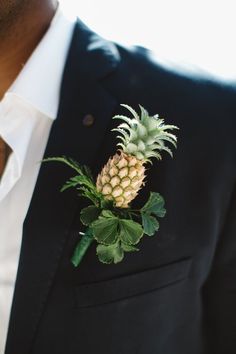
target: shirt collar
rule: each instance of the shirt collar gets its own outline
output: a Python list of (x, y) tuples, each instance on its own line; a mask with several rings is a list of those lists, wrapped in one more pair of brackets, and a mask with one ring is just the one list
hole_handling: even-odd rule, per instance
[(0, 185), (0, 203), (14, 186), (21, 176), (22, 172), (23, 166), (32, 136), (32, 132), (37, 130), (37, 124), (43, 121), (37, 117), (52, 120), (56, 119), (59, 103), (60, 87), (67, 55), (72, 37), (75, 21), (67, 19), (60, 9), (58, 9), (52, 21), (48, 30), (26, 63), (24, 67), (4, 96), (0, 104), (0, 134), (11, 148), (13, 152), (9, 157)]
[(72, 37), (75, 21), (66, 17), (60, 8), (58, 8), (46, 33), (36, 48), (33, 52), (20, 73), (7, 92), (6, 95), (10, 95), (12, 94), (18, 96), (45, 115), (54, 120), (56, 118), (59, 104), (60, 87), (66, 59)]

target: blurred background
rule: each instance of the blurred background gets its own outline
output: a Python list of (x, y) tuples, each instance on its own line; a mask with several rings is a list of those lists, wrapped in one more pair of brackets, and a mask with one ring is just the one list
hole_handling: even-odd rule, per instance
[(92, 29), (104, 37), (125, 44), (138, 44), (153, 50), (159, 60), (185, 69), (194, 71), (200, 69), (225, 80), (236, 80), (236, 45), (235, 41), (236, 27), (236, 0), (197, 0), (147, 0), (143, 1), (135, 0), (120, 0), (116, 1), (106, 0), (60, 0), (63, 10), (70, 16), (77, 16)]

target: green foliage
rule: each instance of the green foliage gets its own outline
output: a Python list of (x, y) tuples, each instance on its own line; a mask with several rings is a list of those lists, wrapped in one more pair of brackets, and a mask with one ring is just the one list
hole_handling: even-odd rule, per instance
[(99, 244), (97, 245), (96, 252), (100, 261), (101, 262), (106, 264), (115, 263), (121, 262), (124, 256), (124, 251), (121, 246), (119, 241), (117, 241), (117, 242), (111, 245), (107, 245)]
[(129, 245), (134, 245), (138, 243), (143, 235), (143, 228), (139, 223), (132, 220), (120, 219), (119, 217), (110, 215), (106, 212), (105, 216), (101, 216), (95, 221), (91, 224), (91, 228), (93, 232), (95, 239), (100, 243), (107, 245), (115, 243), (118, 239), (125, 243)]
[(124, 251), (127, 252), (135, 252), (140, 250), (136, 247), (132, 245), (127, 245), (129, 244), (123, 243), (121, 241), (121, 246)]
[(102, 209), (113, 209), (114, 205), (114, 201), (113, 200), (109, 200), (104, 198), (102, 199), (101, 200), (100, 205)]
[(97, 247), (97, 253), (100, 261), (104, 263), (110, 263), (112, 262), (117, 263), (122, 260), (125, 252), (131, 252), (138, 251), (138, 248), (134, 247), (140, 240), (144, 233), (143, 229), (141, 224), (130, 219), (129, 220), (120, 218), (119, 216), (115, 216), (112, 212), (108, 210), (104, 210), (97, 220), (91, 224), (91, 229), (95, 239), (96, 239), (99, 244)]
[(157, 215), (155, 216), (159, 217), (164, 217), (166, 212), (166, 211), (164, 207), (164, 199), (160, 194), (155, 192), (151, 192), (148, 200), (144, 206), (142, 207), (141, 212), (151, 214)]
[(76, 267), (79, 265), (89, 247), (94, 240), (94, 238), (92, 232), (90, 228), (87, 228), (85, 232), (86, 233), (80, 233), (82, 234), (82, 238), (81, 239), (78, 243), (75, 249), (71, 259), (72, 264)]
[(101, 209), (93, 205), (91, 205), (87, 207), (82, 209), (80, 213), (80, 219), (83, 224), (87, 226), (89, 225), (98, 218), (101, 212)]
[(116, 217), (106, 217), (100, 216), (97, 220), (92, 223), (91, 227), (94, 237), (98, 242), (103, 244), (105, 245), (109, 245), (113, 244), (117, 241), (118, 237), (118, 231), (119, 219)]
[(101, 211), (103, 212), (101, 213), (103, 217), (104, 216), (106, 218), (114, 218), (115, 217), (114, 212), (113, 214), (111, 210), (105, 210), (107, 209)]
[(148, 200), (141, 210), (140, 211), (142, 219), (142, 223), (144, 231), (145, 234), (152, 237), (159, 228), (159, 223), (157, 219), (157, 217), (164, 217), (166, 213), (166, 211), (164, 207), (164, 199), (160, 194), (155, 192), (151, 192)]
[(119, 229), (120, 227), (119, 237), (122, 242), (128, 245), (134, 245), (138, 243), (143, 235), (144, 234), (142, 226), (138, 223), (132, 220), (119, 219)]
[[(149, 236), (153, 236), (159, 228), (159, 223), (156, 217), (163, 217), (166, 211), (164, 207), (164, 198), (158, 193), (151, 192), (148, 200), (141, 210), (137, 210), (135, 211), (131, 209), (123, 210), (119, 208), (103, 209), (96, 207), (95, 205), (91, 205), (81, 210), (81, 222), (88, 227), (85, 233), (78, 244), (77, 248), (72, 259), (73, 263), (74, 264), (81, 260), (85, 250), (91, 242), (91, 237), (96, 240), (98, 244), (96, 250), (99, 261), (106, 264), (115, 263), (122, 261), (126, 252), (135, 252), (139, 251), (139, 248), (135, 247), (140, 241), (144, 234)], [(136, 221), (140, 218), (140, 222)]]
[(101, 263), (109, 264), (114, 263), (114, 264), (118, 263), (122, 261), (124, 257), (124, 252), (136, 252), (140, 250), (132, 245), (128, 245), (117, 240), (114, 244), (110, 245), (106, 245), (100, 244), (97, 245), (96, 252)]
[(51, 162), (51, 161), (64, 163), (65, 164), (77, 172), (77, 175), (72, 177), (61, 187), (61, 193), (70, 188), (76, 188), (79, 195), (88, 199), (95, 205), (98, 207), (101, 206), (102, 202), (104, 201), (104, 197), (101, 193), (97, 191), (95, 182), (89, 167), (80, 164), (76, 161), (70, 158), (68, 158), (64, 157), (54, 157), (48, 158), (43, 160), (43, 162)]
[(162, 158), (161, 151), (166, 151), (173, 158), (173, 154), (171, 150), (165, 143), (169, 143), (176, 148), (177, 146), (177, 137), (168, 131), (169, 130), (180, 129), (174, 125), (166, 125), (163, 118), (162, 120), (158, 115), (151, 116), (146, 109), (139, 105), (141, 113), (140, 115), (131, 107), (125, 104), (121, 104), (132, 114), (132, 119), (123, 115), (116, 115), (112, 118), (124, 121), (112, 130), (119, 133), (118, 137), (120, 141), (117, 145), (126, 153), (136, 156), (137, 158), (146, 162), (151, 162), (151, 158), (155, 158), (161, 160)]
[(64, 157), (54, 157), (42, 160), (45, 162), (51, 161), (64, 163), (78, 173), (69, 179), (64, 185), (61, 190), (62, 192), (70, 188), (76, 188), (80, 195), (89, 199), (93, 204), (81, 210), (80, 217), (81, 222), (87, 227), (76, 247), (71, 260), (74, 266), (78, 266), (91, 243), (94, 239), (98, 242), (97, 249), (97, 254), (100, 261), (104, 263), (119, 263), (123, 258), (125, 252), (135, 252), (139, 250), (135, 245), (140, 241), (144, 233), (142, 225), (132, 219), (132, 214), (128, 211), (118, 208), (114, 208), (113, 202), (105, 199), (97, 190), (91, 172), (89, 168), (81, 165), (72, 159)]
[(93, 181), (93, 177), (89, 167), (79, 164), (78, 162), (71, 158), (68, 158), (64, 156), (60, 157), (52, 157), (43, 159), (42, 162), (50, 162), (54, 161), (55, 162), (59, 162), (63, 163), (67, 165), (73, 169), (80, 175), (85, 175), (92, 181)]
[[(140, 250), (136, 246), (140, 241), (144, 234), (151, 236), (155, 235), (159, 228), (158, 218), (164, 217), (166, 213), (164, 199), (159, 193), (151, 192), (148, 200), (141, 209), (135, 210), (115, 207), (114, 202), (110, 200), (105, 199), (103, 195), (97, 191), (96, 184), (89, 168), (80, 164), (73, 159), (63, 156), (44, 159), (43, 162), (51, 162), (51, 161), (63, 163), (75, 171), (76, 175), (71, 177), (63, 186), (60, 190), (63, 192), (70, 188), (75, 188), (78, 192), (79, 196), (89, 199), (92, 204), (81, 210), (80, 217), (82, 224), (86, 226), (85, 233), (80, 233), (81, 237), (76, 247), (71, 260), (76, 268), (80, 263), (91, 243), (95, 240), (98, 244), (96, 248), (97, 256), (101, 262), (107, 264), (120, 262), (124, 257), (125, 252), (136, 252)], [(172, 154), (171, 150), (164, 144), (165, 140), (176, 146), (176, 137), (172, 134), (165, 131), (169, 129), (176, 129), (177, 127), (169, 125), (164, 125), (164, 121), (156, 116), (150, 117), (145, 109), (140, 106), (141, 112), (141, 117), (128, 105), (123, 105), (133, 115), (133, 119), (123, 116), (118, 116), (112, 117), (124, 121), (116, 130), (121, 134), (120, 138), (125, 147), (129, 142), (129, 147), (132, 151), (132, 146), (136, 149), (135, 143), (138, 137), (145, 137), (149, 134), (147, 142), (148, 142), (150, 149), (146, 151), (146, 160), (150, 162), (149, 158), (160, 156), (157, 150), (164, 150)]]
[(159, 223), (157, 219), (153, 216), (150, 216), (152, 215), (145, 213), (143, 213), (141, 214), (142, 218), (142, 223), (144, 231), (145, 234), (149, 236), (153, 236), (155, 233), (159, 228)]

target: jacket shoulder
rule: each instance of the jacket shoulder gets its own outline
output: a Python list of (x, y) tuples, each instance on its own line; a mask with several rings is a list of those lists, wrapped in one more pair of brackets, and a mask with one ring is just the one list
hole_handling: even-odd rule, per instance
[(169, 65), (160, 61), (151, 51), (141, 47), (128, 47), (116, 45), (120, 58), (118, 66), (114, 72), (106, 78), (106, 86), (118, 102), (128, 104), (139, 110), (138, 103), (147, 109), (150, 114), (158, 114), (170, 123), (181, 127), (179, 134), (180, 140), (196, 141), (201, 142), (203, 151), (209, 148), (210, 142), (212, 142), (212, 153), (217, 155), (217, 151), (221, 149), (226, 153), (232, 156), (236, 164), (236, 147), (235, 142), (236, 118), (236, 84), (224, 81), (200, 71), (191, 72), (188, 70), (181, 70), (175, 66)]
[(128, 90), (134, 90), (136, 96), (139, 92), (143, 96), (145, 92), (152, 95), (155, 94), (156, 98), (166, 96), (172, 101), (177, 101), (181, 104), (189, 102), (196, 102), (201, 103), (204, 107), (207, 103), (208, 109), (212, 104), (214, 108), (218, 105), (225, 105), (228, 107), (227, 111), (232, 110), (236, 111), (236, 82), (229, 82), (220, 79), (198, 68), (193, 67), (190, 69), (168, 61), (161, 60), (152, 51), (140, 46), (129, 47), (115, 44), (120, 56), (120, 59), (116, 75), (116, 79), (121, 78)]

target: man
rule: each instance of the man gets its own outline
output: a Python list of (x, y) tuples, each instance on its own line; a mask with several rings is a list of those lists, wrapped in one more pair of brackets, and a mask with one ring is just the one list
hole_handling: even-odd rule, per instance
[[(166, 68), (158, 63), (149, 52), (141, 48), (125, 48), (104, 40), (92, 32), (79, 20), (74, 23), (66, 20), (53, 0), (8, 0), (0, 2), (0, 133), (1, 139), (0, 230), (0, 352), (8, 354), (98, 354), (233, 354), (236, 350), (236, 307), (235, 303), (236, 249), (236, 196), (234, 187), (236, 174), (236, 146), (234, 134), (236, 128), (235, 88), (195, 76), (185, 75)], [(79, 221), (79, 214), (84, 202), (72, 190), (60, 194), (59, 189), (71, 175), (71, 170), (62, 165), (37, 163), (44, 157), (67, 155), (91, 167), (95, 176), (107, 160), (115, 151), (117, 142), (111, 130), (115, 123), (110, 118), (121, 111), (119, 103), (126, 103), (138, 110), (139, 103), (152, 114), (159, 113), (167, 122), (178, 126), (178, 146), (173, 160), (167, 157), (150, 168), (144, 192), (138, 197), (141, 204), (150, 190), (161, 192), (166, 201), (167, 214), (162, 221), (157, 236), (144, 238), (139, 252), (128, 254), (120, 264), (106, 265), (98, 262), (93, 244), (77, 270), (71, 263), (70, 259), (82, 227)]]

